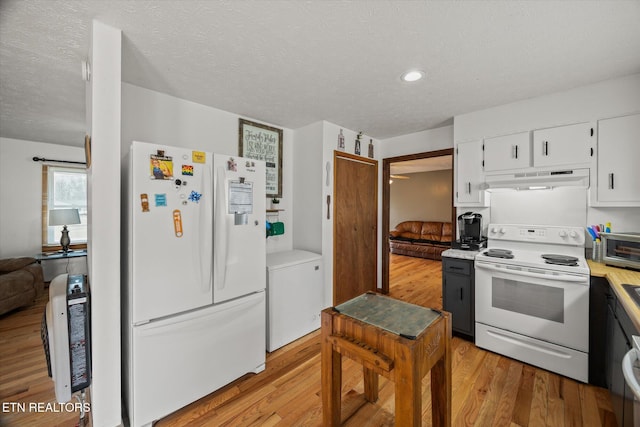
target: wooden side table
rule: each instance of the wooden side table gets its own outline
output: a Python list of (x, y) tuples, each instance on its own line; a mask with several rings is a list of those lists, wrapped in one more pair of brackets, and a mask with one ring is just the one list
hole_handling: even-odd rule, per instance
[(421, 426), (422, 378), (431, 370), (431, 389), (433, 426), (451, 426), (451, 314), (418, 306), (373, 293), (365, 293), (334, 308), (328, 308), (322, 311), (321, 333), (323, 426), (340, 426), (341, 420), (342, 355), (363, 364), (365, 399), (374, 403), (378, 398), (378, 375), (382, 375), (395, 382), (395, 421), (397, 426)]

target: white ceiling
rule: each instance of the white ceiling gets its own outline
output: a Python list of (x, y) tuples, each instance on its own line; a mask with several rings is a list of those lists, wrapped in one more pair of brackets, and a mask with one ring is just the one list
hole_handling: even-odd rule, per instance
[[(85, 85), (81, 77), (81, 63), (89, 51), (91, 20), (95, 19), (123, 30), (123, 81), (284, 127), (296, 128), (322, 119), (382, 139), (450, 124), (455, 115), (613, 78), (640, 72), (640, 1), (292, 1), (229, 1), (1, 0), (0, 5), (0, 136), (12, 138), (81, 146), (84, 139)], [(427, 79), (414, 84), (400, 83), (399, 76), (411, 67), (426, 71)]]

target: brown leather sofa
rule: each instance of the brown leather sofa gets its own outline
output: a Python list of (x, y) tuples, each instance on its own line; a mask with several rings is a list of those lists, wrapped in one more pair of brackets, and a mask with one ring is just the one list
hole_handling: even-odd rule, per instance
[(442, 260), (441, 254), (444, 251), (451, 248), (452, 236), (452, 224), (448, 222), (420, 221), (404, 221), (399, 224), (390, 233), (390, 253), (437, 260)]
[(37, 297), (43, 292), (44, 288), (43, 273), (42, 266), (36, 262), (35, 258), (27, 257), (20, 257), (18, 258), (9, 258), (0, 260), (0, 315), (4, 314), (17, 308), (32, 304)]

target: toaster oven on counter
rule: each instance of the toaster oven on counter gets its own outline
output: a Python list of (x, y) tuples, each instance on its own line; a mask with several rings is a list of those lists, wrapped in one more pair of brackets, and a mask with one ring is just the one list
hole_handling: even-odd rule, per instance
[(605, 264), (620, 267), (630, 268), (640, 270), (640, 233), (636, 232), (627, 232), (623, 233), (601, 233), (602, 245), (602, 260)]

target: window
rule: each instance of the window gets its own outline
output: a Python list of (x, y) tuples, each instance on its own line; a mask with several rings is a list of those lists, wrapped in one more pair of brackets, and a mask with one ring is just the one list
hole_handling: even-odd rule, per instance
[(86, 248), (87, 236), (87, 177), (85, 169), (44, 165), (43, 169), (42, 182), (42, 240), (43, 252), (60, 249), (59, 243), (63, 226), (48, 226), (49, 211), (53, 209), (72, 208), (78, 208), (81, 224), (68, 225), (69, 236), (71, 240), (70, 248)]

